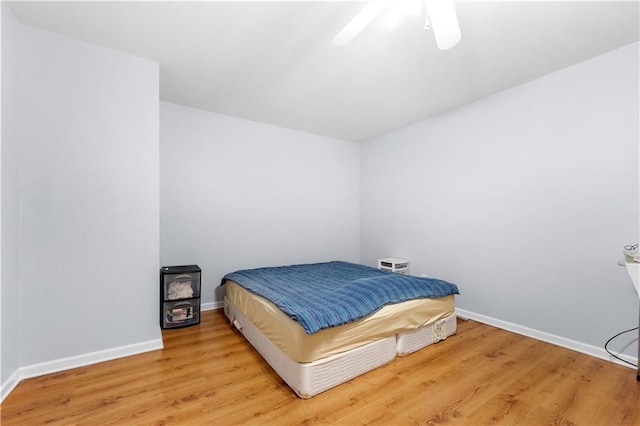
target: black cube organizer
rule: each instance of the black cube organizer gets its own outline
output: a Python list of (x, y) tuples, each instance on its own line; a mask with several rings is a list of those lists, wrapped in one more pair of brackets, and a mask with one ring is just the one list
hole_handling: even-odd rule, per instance
[(201, 269), (196, 265), (187, 265), (183, 266), (163, 266), (160, 270), (160, 325), (162, 329), (167, 329), (184, 327), (201, 323), (200, 322)]

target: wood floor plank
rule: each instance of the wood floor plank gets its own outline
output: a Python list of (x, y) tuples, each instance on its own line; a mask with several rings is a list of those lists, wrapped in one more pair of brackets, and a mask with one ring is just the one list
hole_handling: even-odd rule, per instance
[(307, 400), (298, 398), (234, 327), (230, 326), (222, 311), (203, 312), (201, 324), (183, 329), (163, 331), (164, 349), (143, 354), (25, 380), (0, 405), (2, 426), (51, 424), (60, 425), (255, 425), (450, 424), (455, 425), (516, 424), (640, 425), (640, 386), (632, 369), (472, 321), (458, 321), (458, 333), (444, 341), (395, 360), (384, 366)]

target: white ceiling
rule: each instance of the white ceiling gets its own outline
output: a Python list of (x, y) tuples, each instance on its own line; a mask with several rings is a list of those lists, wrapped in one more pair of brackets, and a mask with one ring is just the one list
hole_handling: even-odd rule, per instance
[(424, 18), (407, 17), (395, 31), (381, 29), (382, 15), (346, 47), (332, 46), (331, 39), (363, 6), (364, 2), (309, 1), (167, 2), (55, 2), (7, 2), (18, 20), (24, 23), (152, 60), (160, 63), (160, 95), (163, 100), (219, 113), (351, 141), (366, 140), (639, 40), (639, 3), (635, 1), (614, 2), (574, 1), (460, 1), (455, 2), (462, 34), (462, 41), (449, 51), (438, 51), (431, 33), (424, 31)]

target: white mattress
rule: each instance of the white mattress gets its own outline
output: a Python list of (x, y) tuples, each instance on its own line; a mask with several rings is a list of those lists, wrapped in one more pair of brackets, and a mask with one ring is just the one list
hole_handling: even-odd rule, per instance
[[(252, 293), (232, 281), (228, 281), (225, 285), (228, 299), (241, 312), (288, 357), (297, 362), (310, 362), (341, 353), (398, 333), (411, 332), (451, 316), (455, 309), (455, 300), (453, 295), (440, 298), (431, 298), (417, 299), (385, 306), (376, 312), (362, 319), (341, 326), (328, 328), (312, 334), (307, 334), (299, 323), (291, 319), (268, 300)], [(420, 334), (411, 340), (415, 342), (418, 337), (428, 337)], [(431, 341), (430, 333), (427, 340)], [(412, 347), (417, 347), (414, 343)]]

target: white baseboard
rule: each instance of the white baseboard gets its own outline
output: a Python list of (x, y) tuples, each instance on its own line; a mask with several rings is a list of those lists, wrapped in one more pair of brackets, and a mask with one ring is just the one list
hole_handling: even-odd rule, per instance
[(201, 311), (207, 311), (211, 310), (220, 309), (224, 307), (224, 302), (222, 301), (215, 301), (217, 302), (203, 303), (201, 305)]
[(21, 367), (4, 383), (1, 384), (1, 395), (0, 403), (22, 380), (93, 364), (139, 354), (164, 348), (162, 339), (155, 339), (148, 341), (89, 353)]
[(21, 380), (18, 368), (5, 382), (0, 384), (0, 403), (11, 393), (20, 382)]
[[(163, 348), (162, 338), (149, 341), (61, 359), (18, 368), (5, 382), (0, 384), (0, 403), (14, 390), (21, 380), (97, 363), (134, 355)], [(456, 315), (463, 319), (470, 319), (516, 333), (540, 340), (628, 367), (632, 367), (613, 358), (602, 348), (582, 343), (551, 334), (462, 309), (456, 308)], [(223, 301), (201, 304), (201, 311), (219, 309), (223, 307)], [(621, 358), (633, 363), (638, 363), (638, 358), (622, 355)]]
[[(551, 334), (512, 323), (504, 321), (462, 309), (456, 307), (456, 313), (459, 318), (464, 319), (470, 319), (499, 328), (539, 340), (592, 356), (618, 364), (627, 367), (636, 369), (635, 367), (615, 359), (608, 354), (603, 348), (594, 346)], [(619, 356), (626, 361), (638, 364), (638, 359), (624, 354)]]
[[(158, 339), (149, 341), (90, 353), (46, 362), (18, 368), (6, 381), (0, 384), (0, 404), (9, 395), (22, 380), (97, 363), (125, 357), (163, 348), (163, 343), (162, 339)], [(206, 311), (224, 308), (224, 301), (218, 301), (214, 302), (201, 304), (201, 311)]]

